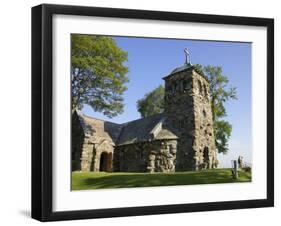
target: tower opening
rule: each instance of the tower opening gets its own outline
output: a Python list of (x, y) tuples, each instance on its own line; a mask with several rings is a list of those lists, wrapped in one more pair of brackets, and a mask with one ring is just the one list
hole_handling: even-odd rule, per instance
[(207, 147), (205, 147), (203, 152), (204, 162), (206, 166), (206, 168), (208, 168), (209, 162), (209, 148)]

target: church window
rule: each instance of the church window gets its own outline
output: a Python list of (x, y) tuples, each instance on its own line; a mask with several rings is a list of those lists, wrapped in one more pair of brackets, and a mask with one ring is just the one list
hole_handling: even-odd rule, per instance
[(169, 146), (169, 151), (171, 154), (175, 154), (176, 152), (176, 147), (174, 147), (171, 143)]
[(143, 150), (140, 150), (140, 158), (142, 161), (143, 157)]
[(185, 81), (183, 81), (183, 91), (186, 91), (187, 89), (187, 82)]
[(204, 86), (204, 95), (207, 96), (207, 88), (205, 84), (204, 84), (203, 88)]
[(209, 151), (208, 147), (205, 147), (203, 152), (204, 162), (207, 163), (209, 162)]
[(166, 89), (167, 94), (168, 93), (171, 92), (171, 86), (167, 86)]
[(180, 92), (183, 92), (183, 82), (181, 80), (179, 83), (179, 88)]
[(174, 88), (175, 88), (173, 83), (171, 86), (171, 92), (174, 93)]
[(179, 122), (179, 127), (180, 129), (184, 128), (184, 120), (179, 120), (178, 124)]
[(175, 82), (175, 92), (178, 92), (179, 90), (179, 83), (177, 82)]
[(203, 110), (203, 116), (206, 117), (206, 112), (207, 111)]
[(198, 80), (198, 81), (199, 94), (202, 94), (202, 85), (200, 80)]
[(177, 89), (177, 83), (174, 83), (173, 86), (173, 93), (176, 93)]

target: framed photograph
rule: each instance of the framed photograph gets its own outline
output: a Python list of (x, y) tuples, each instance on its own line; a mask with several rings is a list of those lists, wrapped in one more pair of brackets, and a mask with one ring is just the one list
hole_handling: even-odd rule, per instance
[(265, 207), (272, 207), (274, 202), (274, 19), (137, 10), (42, 4), (32, 8), (32, 217), (41, 221), (48, 221), (142, 215)]

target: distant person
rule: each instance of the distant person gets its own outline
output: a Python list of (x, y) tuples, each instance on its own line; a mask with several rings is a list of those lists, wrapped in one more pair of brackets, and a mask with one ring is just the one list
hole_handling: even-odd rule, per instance
[(240, 156), (238, 158), (238, 164), (239, 168), (243, 168), (243, 158), (244, 157)]

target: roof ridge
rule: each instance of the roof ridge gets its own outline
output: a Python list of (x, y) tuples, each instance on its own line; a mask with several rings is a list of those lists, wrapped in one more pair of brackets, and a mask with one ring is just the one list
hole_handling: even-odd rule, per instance
[(124, 123), (119, 124), (121, 123), (116, 123), (114, 122), (101, 119), (90, 116), (83, 113), (82, 112), (82, 116), (90, 119), (101, 121), (114, 124), (118, 125), (122, 125)]
[(117, 146), (119, 142), (119, 140), (121, 136), (124, 131), (124, 129), (126, 126), (125, 125), (123, 126), (122, 127), (119, 133), (115, 143), (116, 143)]
[(162, 129), (163, 122), (165, 121), (166, 117), (164, 117), (160, 119), (158, 123), (154, 126), (150, 132), (150, 134), (152, 134), (154, 138), (157, 137), (157, 136)]
[(163, 114), (164, 116), (164, 112), (160, 113), (158, 113), (150, 116), (137, 119), (124, 123), (122, 125), (124, 124), (126, 127), (127, 124), (141, 120), (148, 119), (153, 117), (158, 116)]

